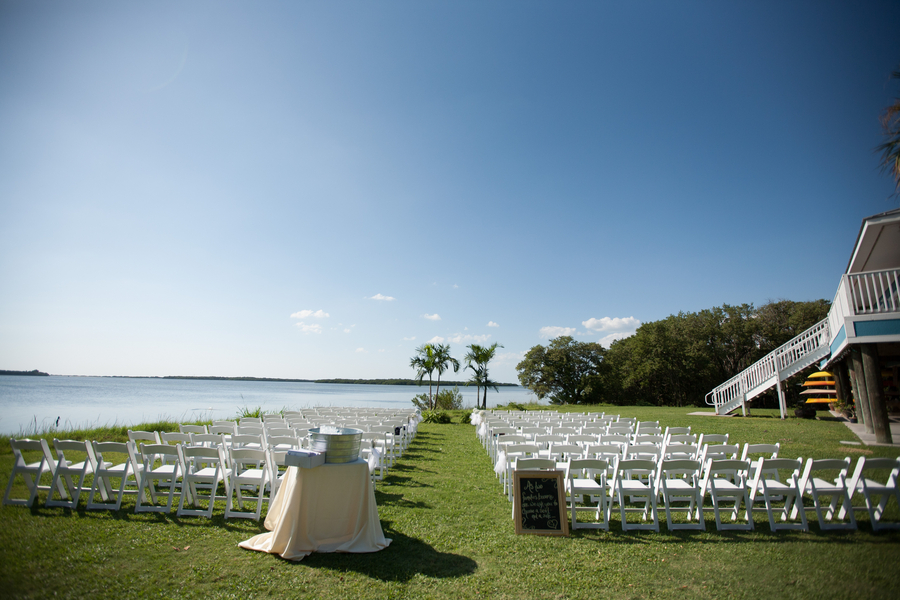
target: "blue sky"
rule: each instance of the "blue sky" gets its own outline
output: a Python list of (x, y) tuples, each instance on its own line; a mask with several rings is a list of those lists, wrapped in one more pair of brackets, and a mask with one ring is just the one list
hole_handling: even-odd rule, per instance
[(879, 114), (900, 92), (890, 73), (900, 65), (900, 4), (893, 2), (217, 2), (0, 2), (0, 368), (89, 375), (206, 375), (305, 378), (412, 377), (409, 360), (420, 343), (443, 339), (460, 359), (471, 342), (504, 344), (491, 372), (499, 381), (516, 381), (515, 365), (528, 349), (560, 333), (607, 344), (645, 322), (728, 303), (833, 298), (863, 217), (897, 207), (891, 180), (878, 170)]

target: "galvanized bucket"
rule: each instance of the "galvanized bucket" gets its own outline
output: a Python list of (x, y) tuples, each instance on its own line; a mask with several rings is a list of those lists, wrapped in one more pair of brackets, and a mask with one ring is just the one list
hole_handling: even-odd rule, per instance
[(343, 428), (322, 426), (310, 429), (308, 433), (308, 443), (310, 451), (325, 452), (325, 463), (345, 463), (354, 461), (359, 457), (361, 441), (362, 430), (351, 428)]

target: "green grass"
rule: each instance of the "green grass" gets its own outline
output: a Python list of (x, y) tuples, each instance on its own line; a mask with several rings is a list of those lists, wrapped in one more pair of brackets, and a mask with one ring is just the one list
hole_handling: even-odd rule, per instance
[[(755, 532), (716, 532), (711, 512), (707, 514), (708, 532), (668, 532), (663, 521), (660, 533), (622, 533), (614, 514), (611, 533), (579, 530), (567, 538), (515, 534), (509, 506), (471, 425), (421, 424), (418, 438), (375, 493), (385, 535), (394, 540), (386, 550), (371, 554), (314, 554), (297, 563), (236, 547), (239, 542), (265, 530), (260, 522), (222, 519), (222, 505), (211, 519), (133, 513), (133, 497), (117, 513), (84, 510), (84, 498), (78, 510), (11, 507), (0, 507), (0, 588), (5, 598), (271, 598), (526, 598), (530, 599), (675, 597), (682, 598), (892, 598), (900, 549), (900, 532), (872, 533), (865, 516), (860, 512), (860, 532), (821, 532), (813, 520), (810, 533), (769, 532), (764, 513), (756, 516)], [(898, 456), (900, 449), (841, 445), (840, 440), (854, 439), (848, 428), (837, 422), (774, 419), (772, 411), (755, 411), (753, 418), (688, 417), (692, 409), (608, 407), (607, 411), (710, 433), (729, 432), (734, 443), (781, 441), (783, 457)], [(9, 446), (0, 451), (0, 481), (7, 482), (12, 465)]]

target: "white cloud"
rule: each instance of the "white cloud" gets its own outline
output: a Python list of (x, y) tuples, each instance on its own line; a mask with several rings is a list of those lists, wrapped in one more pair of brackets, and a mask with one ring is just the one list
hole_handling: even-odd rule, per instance
[(311, 316), (315, 318), (326, 318), (330, 316), (329, 314), (320, 309), (321, 310), (314, 311), (306, 309), (307, 310), (302, 310), (292, 314), (290, 318), (304, 319)]
[(444, 342), (445, 338), (439, 336), (435, 336), (426, 343), (435, 344), (439, 344)]
[(600, 319), (592, 318), (582, 322), (582, 325), (588, 329), (599, 332), (606, 331), (621, 331), (634, 330), (641, 325), (640, 321), (632, 316), (624, 318), (614, 318), (604, 317)]
[(449, 341), (457, 344), (466, 342), (485, 343), (491, 336), (490, 334), (484, 335), (478, 335), (462, 334), (458, 333), (454, 336), (449, 338)]
[(407, 337), (401, 338), (405, 341), (414, 341), (416, 338), (416, 336), (410, 336), (412, 337)]
[(634, 334), (633, 330), (632, 332), (619, 332), (610, 334), (600, 339), (599, 342), (601, 345), (607, 348), (615, 341), (629, 337)]
[(383, 295), (379, 293), (369, 298), (370, 299), (374, 300), (387, 301), (392, 301), (396, 299), (394, 297), (386, 296)]
[(577, 332), (575, 328), (552, 326), (541, 327), (540, 332), (540, 337), (550, 339), (562, 336), (571, 336)]
[(350, 333), (351, 331), (351, 329), (350, 328), (347, 328), (343, 329), (343, 332), (346, 333)]
[(355, 350), (356, 353), (367, 353), (367, 352), (364, 348), (360, 347)]
[(492, 321), (488, 321), (490, 322), (486, 325), (489, 327), (499, 327), (499, 324), (496, 323)]
[(381, 353), (385, 352), (387, 350), (383, 349), (379, 349), (378, 352)]
[(452, 287), (455, 289), (458, 289), (459, 286), (456, 284), (455, 283)]
[(440, 315), (436, 313), (432, 315), (427, 314), (423, 315), (423, 317), (429, 320), (438, 321), (442, 320), (441, 319)]
[(320, 334), (322, 331), (322, 326), (318, 324), (306, 324), (303, 322), (299, 322), (295, 325), (307, 334), (313, 333)]

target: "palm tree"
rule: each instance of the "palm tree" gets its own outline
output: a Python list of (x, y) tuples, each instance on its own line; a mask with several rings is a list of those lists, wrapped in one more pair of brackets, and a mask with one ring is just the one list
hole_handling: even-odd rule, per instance
[[(435, 390), (435, 396), (439, 391), (441, 374), (446, 370), (452, 366), (454, 372), (458, 372), (460, 365), (459, 361), (450, 355), (450, 346), (447, 344), (439, 344), (434, 347), (434, 370), (438, 373), (437, 382), (437, 386)], [(431, 407), (434, 408), (433, 402)]]
[(410, 359), (410, 366), (417, 370), (416, 379), (420, 385), (426, 373), (429, 378), (429, 407), (433, 406), (432, 387), (432, 374), (436, 367), (435, 360), (435, 348), (431, 343), (427, 343), (416, 349), (416, 355)]
[[(880, 119), (887, 140), (875, 149), (881, 152), (881, 169), (886, 171), (894, 178), (896, 183), (895, 192), (900, 192), (900, 97), (894, 103), (886, 108)], [(900, 79), (900, 69), (892, 73), (892, 78)]]
[[(486, 408), (486, 400), (488, 387), (498, 391), (497, 385), (489, 379), (488, 364), (495, 354), (497, 349), (503, 347), (500, 343), (495, 343), (490, 346), (486, 347), (476, 344), (472, 344), (468, 346), (469, 350), (464, 359), (466, 362), (466, 368), (472, 369), (473, 373), (470, 383), (475, 383), (477, 387), (476, 408)], [(480, 397), (482, 388), (484, 388), (484, 397), (482, 403)]]

